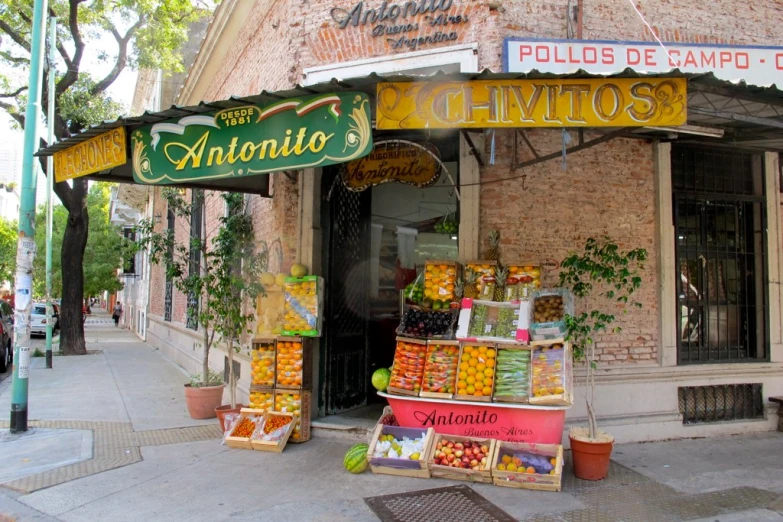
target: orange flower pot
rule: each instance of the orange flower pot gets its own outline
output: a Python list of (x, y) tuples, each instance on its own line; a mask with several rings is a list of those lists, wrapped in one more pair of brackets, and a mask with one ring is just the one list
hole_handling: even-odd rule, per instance
[(222, 397), (225, 384), (221, 384), (217, 386), (196, 387), (192, 387), (187, 383), (184, 388), (187, 407), (190, 415), (194, 419), (207, 419), (216, 417), (215, 409), (222, 404)]
[(594, 481), (601, 480), (607, 477), (610, 464), (610, 458), (613, 447), (613, 442), (588, 442), (569, 437), (571, 446), (574, 468), (574, 472), (577, 478)]

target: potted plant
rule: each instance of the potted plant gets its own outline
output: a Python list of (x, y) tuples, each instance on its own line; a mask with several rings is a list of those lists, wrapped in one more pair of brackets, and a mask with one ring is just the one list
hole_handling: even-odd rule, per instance
[(614, 326), (618, 314), (627, 314), (628, 307), (641, 308), (642, 304), (631, 299), (641, 285), (640, 271), (644, 269), (647, 253), (645, 249), (622, 250), (610, 237), (606, 236), (600, 240), (588, 239), (582, 253), (569, 255), (561, 264), (559, 283), (561, 287), (570, 288), (577, 300), (577, 308), (582, 312), (566, 316), (567, 340), (571, 342), (575, 363), (582, 363), (585, 369), (585, 399), (587, 412), (588, 426), (571, 428), (569, 436), (573, 458), (575, 475), (579, 478), (589, 480), (599, 480), (607, 477), (614, 437), (598, 429), (594, 407), (595, 391), (595, 371), (597, 366), (596, 347), (596, 337), (600, 334), (603, 341), (610, 333), (617, 334), (622, 330), (619, 326)]
[[(144, 220), (138, 225), (139, 247), (148, 250), (152, 263), (164, 263), (167, 275), (177, 288), (198, 305), (188, 307), (188, 320), (201, 325), (203, 338), (202, 372), (185, 385), (186, 400), (191, 417), (200, 419), (218, 416), (223, 428), (223, 416), (233, 410), (237, 411), (242, 405), (236, 405), (236, 380), (233, 370), (233, 361), (237, 342), (254, 315), (243, 311), (247, 297), (252, 300), (264, 289), (260, 283), (260, 275), (267, 263), (267, 253), (265, 249), (258, 254), (255, 250), (252, 222), (244, 207), (244, 195), (239, 193), (221, 193), (227, 212), (220, 218), (216, 233), (210, 237), (203, 232), (210, 229), (203, 225), (199, 234), (192, 234), (186, 242), (177, 242), (174, 230), (156, 231), (154, 220)], [(205, 212), (204, 192), (194, 190), (191, 202), (187, 201), (182, 191), (164, 187), (162, 194), (172, 211), (189, 229), (194, 212)], [(221, 406), (225, 384), (220, 374), (209, 369), (209, 353), (215, 342), (222, 340), (226, 345), (229, 362), (230, 405)], [(206, 219), (196, 221), (204, 224)]]

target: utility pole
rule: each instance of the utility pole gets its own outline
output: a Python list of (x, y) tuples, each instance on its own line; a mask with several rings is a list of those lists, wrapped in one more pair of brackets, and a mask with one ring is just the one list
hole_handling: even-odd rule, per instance
[(30, 321), (32, 305), (32, 287), (33, 261), (35, 253), (35, 215), (36, 183), (35, 154), (38, 137), (38, 127), (41, 115), (40, 97), (41, 93), (43, 57), (46, 20), (44, 15), (48, 10), (48, 0), (35, 0), (32, 27), (32, 34), (27, 106), (25, 116), (25, 132), (20, 209), (18, 231), (17, 263), (15, 281), (15, 325), (12, 391), (12, 400), (10, 416), (10, 433), (27, 432), (28, 418), (28, 395), (30, 352)]
[[(53, 313), (52, 298), (52, 232), (53, 212), (52, 199), (54, 172), (53, 156), (49, 155), (47, 159), (46, 223), (46, 273), (45, 277), (46, 291), (46, 314), (47, 318), (46, 329), (46, 369), (53, 368), (52, 360)], [(47, 119), (48, 133), (47, 142), (50, 147), (54, 143), (55, 97), (55, 60), (56, 40), (57, 18), (51, 15), (49, 29), (48, 85), (48, 104)]]

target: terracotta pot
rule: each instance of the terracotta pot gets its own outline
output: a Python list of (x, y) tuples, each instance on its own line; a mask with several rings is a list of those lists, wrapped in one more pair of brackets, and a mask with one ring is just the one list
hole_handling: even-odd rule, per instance
[(215, 413), (219, 421), (221, 427), (221, 431), (225, 433), (225, 419), (226, 415), (231, 414), (239, 414), (241, 409), (247, 406), (238, 403), (235, 408), (231, 408), (230, 404), (226, 405), (222, 405), (216, 408), (215, 409)]
[(226, 384), (221, 384), (217, 386), (199, 387), (191, 387), (190, 384), (185, 384), (185, 392), (186, 402), (190, 416), (195, 419), (206, 419), (216, 417), (215, 410), (222, 402), (223, 391)]
[(577, 478), (595, 481), (607, 478), (610, 464), (610, 458), (613, 447), (613, 442), (587, 442), (569, 437), (571, 446), (574, 466), (574, 472)]

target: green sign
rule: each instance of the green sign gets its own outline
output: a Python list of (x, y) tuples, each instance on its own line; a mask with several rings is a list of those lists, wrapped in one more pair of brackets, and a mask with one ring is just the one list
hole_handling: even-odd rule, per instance
[(264, 106), (251, 105), (191, 116), (143, 127), (132, 133), (132, 163), (135, 182), (145, 184), (171, 184), (254, 175), (276, 171), (344, 163), (368, 155), (373, 148), (369, 101), (365, 93), (340, 93), (288, 99)]

